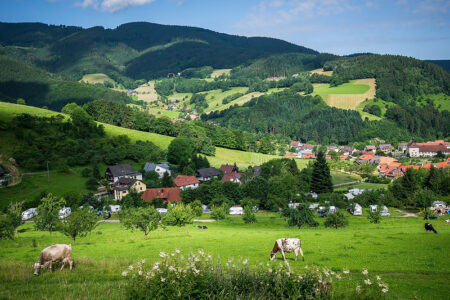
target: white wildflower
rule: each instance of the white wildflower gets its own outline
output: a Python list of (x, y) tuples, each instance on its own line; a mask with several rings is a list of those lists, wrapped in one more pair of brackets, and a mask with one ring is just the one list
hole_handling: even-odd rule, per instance
[(176, 249), (175, 251), (178, 255), (181, 251), (179, 249)]
[(210, 253), (207, 257), (208, 260), (211, 260), (212, 259), (212, 255)]
[(248, 261), (246, 258), (243, 262), (243, 265), (246, 265)]
[(368, 275), (368, 270), (366, 269), (365, 268), (362, 272), (363, 275)]
[(155, 264), (153, 268), (153, 270), (158, 270), (159, 269), (158, 265)]
[(193, 271), (195, 274), (199, 274), (200, 272), (200, 271), (194, 268)]
[(367, 285), (371, 285), (372, 284), (370, 280), (371, 279), (366, 279), (368, 280), (364, 280), (364, 283)]
[(268, 271), (270, 272), (268, 273), (272, 273), (272, 269), (270, 267)]
[(165, 282), (165, 278), (161, 277), (161, 282)]
[(131, 264), (129, 267), (130, 272), (131, 271), (133, 270), (133, 266)]
[(307, 265), (303, 268), (308, 269), (308, 265)]
[(377, 282), (378, 281), (382, 280), (381, 279), (381, 278), (378, 274), (376, 277)]
[(159, 254), (160, 257), (163, 258), (167, 256), (168, 255), (164, 252), (162, 250)]
[(146, 261), (146, 259), (142, 259), (141, 263), (144, 264)]
[(388, 289), (387, 288), (383, 288), (382, 291), (383, 293), (387, 293), (388, 291)]
[(175, 254), (176, 253), (171, 253), (172, 258)]
[(204, 254), (203, 250), (198, 250), (198, 252), (202, 257)]
[(360, 292), (361, 288), (358, 284), (355, 289), (357, 291), (355, 292)]
[(129, 274), (128, 273), (127, 271), (123, 271), (122, 274), (123, 277), (125, 277)]
[(341, 278), (342, 277), (338, 274), (334, 277), (336, 277), (336, 279), (340, 280)]
[(138, 271), (138, 275), (141, 276), (142, 276), (143, 272), (142, 271)]
[(343, 272), (344, 274), (348, 274), (351, 272), (349, 270), (345, 270), (344, 268)]
[(167, 269), (170, 271), (175, 271), (176, 269), (172, 266), (171, 266)]

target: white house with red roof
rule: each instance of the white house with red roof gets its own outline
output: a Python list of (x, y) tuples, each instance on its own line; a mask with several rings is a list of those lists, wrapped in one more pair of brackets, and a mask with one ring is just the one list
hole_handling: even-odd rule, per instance
[(179, 175), (174, 179), (174, 185), (182, 190), (189, 189), (187, 188), (194, 189), (199, 187), (200, 182), (195, 176), (191, 176)]

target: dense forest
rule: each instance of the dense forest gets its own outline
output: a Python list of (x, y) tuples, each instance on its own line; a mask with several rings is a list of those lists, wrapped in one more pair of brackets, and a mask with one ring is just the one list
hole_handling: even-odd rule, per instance
[[(0, 42), (8, 53), (45, 69), (62, 75), (69, 79), (81, 79), (82, 75), (89, 73), (103, 73), (127, 83), (127, 78), (140, 79), (151, 79), (167, 76), (168, 73), (177, 73), (189, 68), (196, 67), (210, 66), (216, 68), (231, 68), (250, 60), (276, 53), (298, 52), (317, 55), (316, 51), (277, 39), (256, 37), (250, 38), (219, 33), (204, 29), (194, 27), (162, 25), (142, 22), (122, 24), (114, 29), (106, 29), (102, 27), (94, 27), (86, 29), (78, 27), (55, 26), (38, 23), (0, 23)], [(19, 52), (15, 46), (23, 47)]]
[(126, 160), (143, 161), (141, 160), (160, 161), (165, 158), (165, 152), (150, 142), (141, 142), (131, 143), (127, 136), (107, 137), (101, 125), (97, 125), (89, 115), (79, 107), (71, 110), (71, 118), (68, 122), (62, 115), (45, 118), (23, 114), (16, 117), (10, 123), (8, 129), (13, 132), (18, 142), (14, 146), (13, 156), (21, 168), (28, 170), (42, 170), (46, 168), (48, 163), (51, 170), (68, 170), (68, 166), (81, 166), (103, 162), (107, 164), (116, 164)]
[(0, 56), (0, 63), (1, 67), (0, 78), (0, 96), (3, 101), (15, 102), (19, 98), (24, 99), (28, 105), (41, 107), (45, 106), (51, 109), (59, 110), (68, 103), (74, 102), (82, 105), (83, 104), (98, 99), (107, 99), (125, 103), (130, 101), (126, 94), (114, 91), (104, 87), (70, 81), (63, 80), (52, 74), (5, 56)]

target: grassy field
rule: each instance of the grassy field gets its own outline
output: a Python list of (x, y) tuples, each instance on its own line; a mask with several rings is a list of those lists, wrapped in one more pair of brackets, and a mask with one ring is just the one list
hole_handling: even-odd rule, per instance
[(357, 106), (356, 110), (360, 112), (362, 114), (364, 114), (380, 119), (379, 117), (363, 112), (364, 107), (367, 105), (375, 105), (380, 107), (381, 111), (381, 117), (383, 117), (388, 107), (394, 106), (395, 104), (391, 102), (389, 102), (379, 99), (369, 99), (362, 102)]
[(320, 95), (328, 105), (344, 109), (356, 109), (360, 103), (367, 99), (371, 99), (375, 97), (375, 79), (360, 79), (358, 80), (353, 80), (349, 82), (336, 87), (332, 87), (328, 84), (314, 84), (314, 94)]
[(167, 116), (168, 117), (171, 119), (178, 118), (180, 113), (179, 111), (173, 111), (156, 108), (152, 108), (148, 109), (148, 111), (149, 113), (154, 115), (157, 117)]
[(323, 75), (332, 76), (333, 72), (334, 71), (325, 71), (321, 68), (313, 70), (310, 72), (313, 74), (318, 74)]
[(145, 102), (150, 102), (157, 101), (158, 99), (158, 95), (154, 87), (155, 83), (154, 81), (149, 81), (149, 82), (140, 86), (136, 89), (134, 90), (136, 91), (138, 100), (141, 100)]
[(114, 84), (114, 80), (111, 79), (108, 75), (101, 73), (96, 73), (94, 74), (88, 74), (84, 75), (80, 82), (83, 82), (91, 84), (101, 83), (102, 84), (107, 81), (109, 81)]
[(211, 75), (211, 78), (215, 78), (220, 76), (224, 74), (227, 75), (229, 75), (231, 71), (231, 69), (217, 69), (213, 70), (213, 71)]
[(428, 99), (432, 100), (434, 104), (438, 109), (440, 111), (441, 111), (445, 110), (450, 111), (450, 96), (441, 93), (439, 94), (428, 94), (423, 96), (423, 97), (425, 100), (420, 101), (420, 103), (425, 104), (427, 103), (426, 99)]
[(241, 93), (243, 94), (249, 89), (245, 87), (234, 87), (227, 91), (223, 92), (219, 89), (206, 92), (202, 92), (202, 94), (206, 94), (206, 99), (209, 106), (205, 109), (205, 112), (209, 112), (215, 110), (222, 110), (228, 108), (228, 107), (233, 104), (231, 102), (227, 104), (222, 104), (222, 100), (226, 97), (236, 93)]
[(340, 184), (348, 182), (351, 182), (362, 179), (361, 178), (361, 177), (357, 175), (352, 175), (344, 173), (333, 171), (331, 171), (331, 172), (333, 179), (333, 184)]
[(384, 184), (370, 183), (362, 182), (355, 184), (342, 186), (335, 188), (336, 191), (354, 189), (352, 188), (367, 189), (387, 189), (388, 184)]
[[(159, 259), (160, 250), (170, 253), (179, 248), (184, 254), (201, 249), (224, 262), (229, 258), (248, 258), (250, 266), (260, 263), (278, 264), (280, 259), (269, 263), (269, 254), (275, 239), (282, 237), (301, 237), (305, 261), (293, 262), (294, 254), (287, 254), (288, 261), (294, 272), (301, 272), (305, 266), (324, 266), (334, 270), (349, 269), (353, 280), (361, 279), (361, 270), (367, 267), (370, 273), (380, 275), (389, 285), (388, 299), (447, 299), (450, 286), (450, 261), (447, 254), (450, 243), (450, 227), (446, 226), (443, 219), (431, 221), (439, 234), (424, 233), (423, 222), (420, 218), (389, 217), (382, 220), (381, 224), (370, 224), (365, 216), (357, 217), (349, 216), (349, 226), (339, 230), (323, 228), (324, 219), (316, 218), (322, 224), (317, 228), (305, 228), (299, 229), (287, 226), (285, 221), (276, 213), (258, 212), (257, 223), (250, 225), (244, 224), (241, 217), (232, 217), (217, 224), (208, 222), (208, 230), (200, 230), (188, 224), (190, 236), (186, 236), (185, 230), (171, 227), (166, 231), (160, 229), (151, 233), (146, 241), (141, 232), (125, 231), (119, 223), (102, 223), (88, 236), (72, 244), (75, 267), (72, 272), (65, 270), (52, 273), (44, 270), (39, 277), (33, 277), (31, 265), (37, 261), (40, 251), (49, 245), (57, 243), (71, 243), (68, 238), (58, 233), (35, 231), (31, 223), (20, 226), (17, 239), (0, 242), (0, 279), (2, 283), (0, 299), (94, 299), (119, 299), (124, 297), (123, 285), (125, 279), (120, 274), (129, 265), (144, 257), (149, 264)], [(340, 282), (333, 282), (334, 287), (339, 287)], [(400, 215), (392, 210), (393, 215)]]

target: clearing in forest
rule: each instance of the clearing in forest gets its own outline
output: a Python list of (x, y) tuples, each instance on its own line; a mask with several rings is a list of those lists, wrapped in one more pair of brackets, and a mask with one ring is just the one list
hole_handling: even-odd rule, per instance
[(219, 77), (224, 74), (227, 75), (229, 75), (231, 71), (231, 69), (216, 69), (212, 72), (211, 77), (212, 78), (214, 78)]
[(333, 72), (334, 71), (325, 71), (321, 68), (320, 68), (318, 69), (317, 69), (310, 71), (312, 74), (316, 74), (314, 73), (321, 75), (323, 75), (332, 76)]
[(360, 103), (367, 99), (371, 99), (375, 97), (375, 78), (370, 78), (368, 79), (363, 79), (353, 80), (349, 82), (336, 87), (332, 87), (328, 84), (314, 84), (314, 94), (320, 95), (327, 104), (334, 107), (345, 109), (351, 109), (355, 110)]
[(114, 82), (108, 75), (101, 73), (97, 73), (93, 74), (88, 74), (84, 75), (80, 82), (83, 82), (91, 84), (95, 84), (99, 83), (102, 84), (106, 82), (107, 81), (109, 81), (114, 84)]
[(155, 82), (153, 81), (149, 81), (149, 82), (140, 86), (136, 89), (135, 90), (137, 94), (138, 100), (141, 100), (145, 102), (150, 102), (157, 101), (158, 99), (158, 95), (155, 89)]

